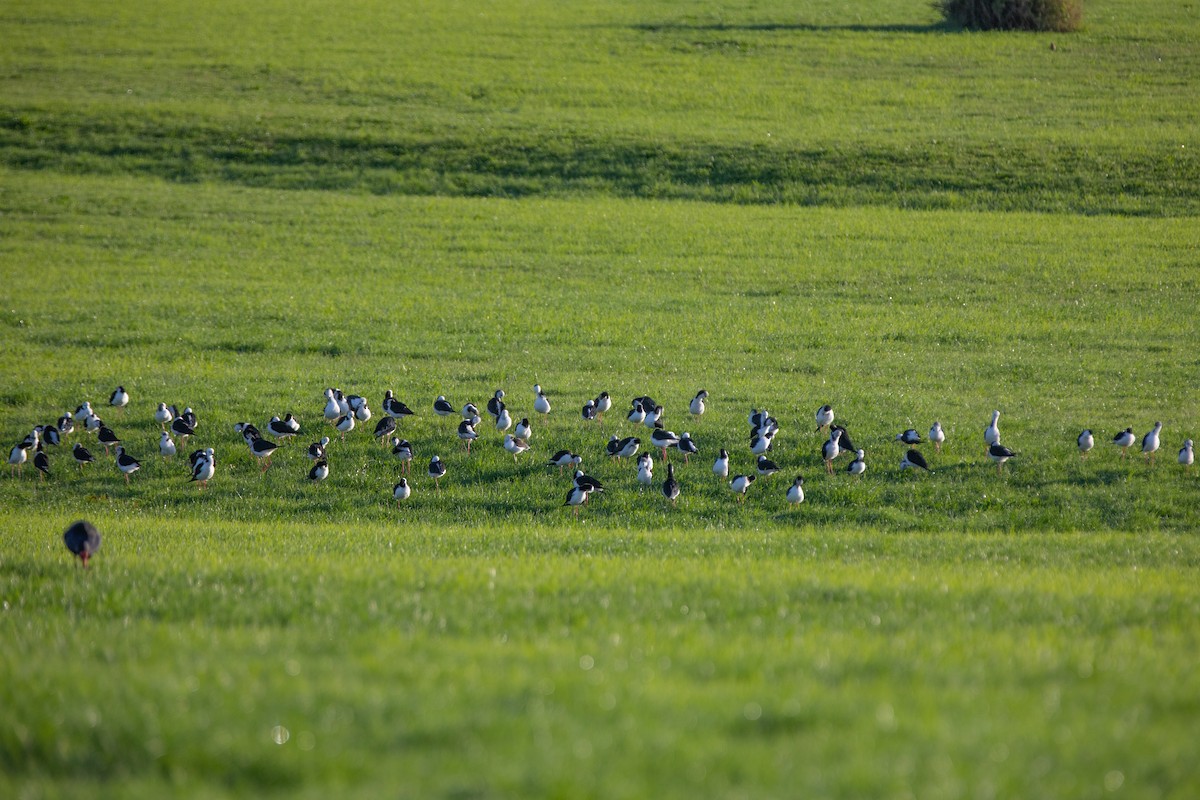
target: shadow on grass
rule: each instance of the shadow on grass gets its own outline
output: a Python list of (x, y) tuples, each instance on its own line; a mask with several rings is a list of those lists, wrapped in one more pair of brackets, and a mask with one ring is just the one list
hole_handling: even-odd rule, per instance
[(826, 33), (848, 32), (861, 33), (906, 33), (921, 34), (957, 32), (963, 30), (958, 26), (944, 21), (930, 24), (840, 24), (824, 25), (808, 23), (706, 23), (702, 24), (680, 23), (643, 23), (630, 26), (634, 30), (653, 33), (674, 32), (799, 32)]

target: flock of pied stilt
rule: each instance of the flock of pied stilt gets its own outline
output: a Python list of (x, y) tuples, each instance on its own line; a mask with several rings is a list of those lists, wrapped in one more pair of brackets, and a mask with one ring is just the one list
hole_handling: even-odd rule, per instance
[[(125, 450), (121, 437), (98, 417), (87, 400), (72, 413), (65, 414), (52, 424), (38, 426), (9, 452), (10, 473), (20, 473), (29, 457), (43, 480), (51, 473), (47, 447), (58, 448), (79, 426), (96, 437), (127, 482), (142, 464)], [(636, 480), (644, 486), (654, 485), (654, 452), (667, 462), (669, 449), (678, 449), (687, 465), (701, 451), (689, 432), (679, 435), (666, 428), (664, 406), (648, 395), (633, 398), (624, 418), (628, 424), (648, 427), (647, 450), (639, 453), (642, 437), (611, 435), (606, 448), (609, 457), (619, 461), (636, 456)], [(755, 480), (780, 472), (780, 467), (766, 455), (779, 431), (778, 421), (765, 410), (752, 409), (749, 418), (749, 454), (756, 456), (754, 472), (730, 476), (730, 454), (721, 448), (711, 469), (742, 501)], [(392, 493), (399, 506), (412, 495), (408, 477), (415, 452), (409, 442), (395, 434), (401, 421), (416, 413), (388, 390), (383, 397), (384, 417), (375, 425), (374, 438), (390, 446), (403, 474)], [(844, 471), (859, 478), (867, 471), (866, 452), (854, 445), (845, 426), (835, 424), (834, 408), (823, 404), (814, 415), (818, 431), (829, 431), (819, 450), (828, 474), (835, 474), (834, 462), (843, 454), (855, 454)], [(291, 414), (273, 417), (265, 424), (267, 439), (252, 422), (237, 422), (234, 427), (265, 473), (277, 448), (301, 432), (300, 422)], [(153, 417), (160, 426), (159, 455), (168, 460), (194, 436), (199, 423), (193, 409), (159, 403)], [(331, 388), (325, 390), (324, 419), (344, 438), (359, 423), (373, 419), (367, 398)], [(504, 434), (502, 446), (516, 460), (530, 449), (531, 423), (527, 416), (513, 426), (513, 416), (504, 403), (505, 392), (498, 389), (485, 405), (495, 430)], [(602, 483), (581, 471), (582, 455), (559, 449), (546, 464), (573, 471), (572, 485), (563, 504), (579, 510), (593, 493), (603, 492)], [(940, 422), (934, 422), (926, 437), (912, 427), (894, 436), (906, 448), (898, 468), (933, 471), (917, 446), (929, 442), (938, 453), (947, 436)], [(433, 403), (434, 414), (441, 417), (460, 416), (456, 434), (469, 454), (483, 421), (475, 404), (468, 402), (459, 411), (440, 394)], [(190, 480), (203, 489), (215, 477), (217, 463), (213, 447), (194, 450), (189, 456)], [(998, 410), (982, 433), (987, 456), (999, 469), (1018, 454), (1001, 443)], [(306, 454), (312, 462), (307, 479), (318, 483), (330, 475), (329, 436), (308, 446)], [(606, 391), (586, 401), (581, 410), (582, 421), (601, 423), (614, 404)], [(1140, 440), (1141, 451), (1151, 463), (1160, 447), (1162, 423), (1158, 422)], [(1139, 441), (1130, 426), (1111, 438), (1123, 459)], [(671, 463), (661, 489), (664, 496), (674, 505), (682, 491)], [(448, 468), (438, 455), (431, 456), (426, 473), (438, 490)], [(534, 385), (533, 410), (544, 419), (551, 413), (551, 402), (540, 385)], [(109, 407), (122, 412), (131, 402), (125, 387), (118, 387), (109, 397)], [(1092, 430), (1084, 429), (1077, 438), (1078, 451), (1085, 460), (1096, 442)], [(687, 407), (696, 420), (706, 412), (708, 393), (701, 389)], [(80, 469), (98, 459), (78, 441), (71, 452)], [(797, 476), (785, 493), (789, 503), (804, 502), (803, 476)], [(1189, 468), (1194, 462), (1193, 441), (1188, 438), (1178, 454), (1178, 463)]]

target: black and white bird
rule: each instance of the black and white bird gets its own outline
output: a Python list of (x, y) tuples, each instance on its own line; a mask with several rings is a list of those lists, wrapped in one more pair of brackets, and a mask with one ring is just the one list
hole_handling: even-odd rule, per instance
[(501, 406), (498, 414), (495, 418), (495, 426), (498, 431), (502, 432), (506, 431), (512, 426), (513, 422), (511, 415), (506, 407)]
[(44, 479), (50, 475), (50, 466), (49, 459), (41, 443), (38, 443), (33, 459), (34, 467), (38, 470), (40, 479)]
[(1082, 459), (1086, 459), (1087, 455), (1094, 446), (1094, 437), (1091, 429), (1084, 429), (1077, 438), (1077, 445)]
[(941, 447), (945, 440), (945, 433), (940, 421), (935, 421), (931, 427), (929, 433), (928, 438), (935, 446), (936, 452), (940, 453)]
[(261, 436), (260, 431), (250, 422), (241, 421), (234, 424), (235, 431), (242, 437), (244, 442), (249, 446), (253, 440)]
[(160, 402), (154, 416), (155, 420), (162, 428), (165, 431), (168, 424), (174, 419), (174, 415), (165, 402)]
[(612, 405), (611, 397), (607, 391), (602, 391), (597, 397), (594, 402), (596, 407), (598, 420), (602, 421), (605, 413), (611, 409)]
[(83, 420), (84, 429), (89, 433), (97, 433), (105, 425), (99, 416), (91, 414)]
[(514, 437), (528, 441), (531, 439), (531, 426), (528, 418), (522, 418), (515, 427), (513, 433)]
[(614, 449), (609, 453), (614, 457), (620, 459), (628, 458), (636, 454), (640, 445), (640, 439), (636, 437), (626, 437), (617, 441)]
[(503, 397), (506, 395), (502, 389), (497, 389), (493, 395), (486, 403), (486, 411), (495, 419), (499, 418), (501, 410), (504, 408)]
[(763, 454), (771, 449), (775, 433), (767, 431), (761, 432), (763, 433), (751, 435), (750, 448), (752, 454), (759, 455)]
[(831, 431), (830, 437), (822, 446), (821, 454), (828, 474), (833, 474), (834, 470), (833, 465), (833, 461), (840, 455), (839, 433), (836, 431)]
[(439, 456), (434, 455), (429, 463), (427, 471), (428, 476), (435, 480), (435, 488), (440, 489), (440, 479), (445, 476), (447, 470), (445, 464), (440, 460)]
[(690, 432), (684, 432), (680, 438), (677, 446), (680, 451), (685, 456), (685, 464), (690, 463), (690, 455), (694, 454), (698, 454), (698, 447), (692, 438)]
[(160, 435), (159, 446), (160, 455), (165, 459), (169, 459), (177, 454), (177, 449), (173, 440), (167, 432), (163, 431)]
[(546, 466), (558, 466), (561, 474), (565, 467), (573, 465), (577, 466), (582, 462), (582, 457), (573, 453), (568, 450), (560, 450), (553, 455)]
[(998, 472), (1001, 471), (1004, 463), (1011, 458), (1017, 455), (1014, 451), (999, 443), (989, 445), (988, 451), (988, 455), (991, 460), (997, 464)]
[(590, 491), (573, 484), (567, 495), (564, 506), (573, 506), (575, 516), (578, 517), (579, 507), (586, 502)]
[(473, 425), (477, 425), (480, 418), (477, 406), (472, 402), (467, 402), (461, 410), (461, 415), (464, 420), (471, 421)]
[(839, 448), (840, 452), (849, 453), (854, 452), (858, 449), (854, 444), (851, 439), (846, 428), (840, 425), (833, 425), (830, 429), (831, 434), (836, 431)]
[(315, 462), (308, 472), (308, 479), (314, 482), (320, 482), (327, 478), (329, 473), (329, 465), (327, 460), (322, 459)]
[(212, 448), (208, 448), (201, 453), (200, 457), (193, 460), (192, 469), (191, 482), (197, 482), (199, 490), (206, 488), (209, 480), (213, 478), (215, 474), (215, 456)]
[(79, 558), (83, 567), (87, 567), (89, 559), (100, 549), (102, 538), (100, 532), (90, 521), (80, 520), (73, 523), (64, 531), (63, 538), (65, 546), (74, 556)]
[(352, 396), (346, 399), (348, 403), (351, 399), (356, 399), (356, 404), (352, 404), (351, 408), (351, 412), (355, 419), (360, 422), (368, 422), (372, 417), (372, 413), (365, 398), (358, 396)]
[(55, 425), (39, 426), (39, 431), (43, 444), (50, 446), (58, 447), (61, 443), (61, 437), (59, 429)]
[(693, 416), (698, 417), (702, 416), (705, 412), (706, 408), (705, 402), (708, 397), (707, 390), (701, 389), (689, 403), (689, 411)]
[(74, 431), (75, 425), (73, 417), (69, 414), (65, 414), (59, 418), (56, 425), (59, 430), (61, 435), (65, 437), (69, 435)]
[(1187, 439), (1184, 443), (1178, 454), (1178, 463), (1185, 467), (1190, 467), (1194, 462), (1193, 439)]
[(573, 478), (573, 482), (575, 486), (586, 490), (590, 493), (604, 493), (604, 488), (601, 482), (592, 476), (587, 475), (581, 470), (575, 470)]
[(1115, 435), (1113, 439), (1113, 444), (1121, 448), (1121, 458), (1127, 457), (1127, 451), (1136, 441), (1136, 437), (1130, 426), (1123, 431)]
[(650, 396), (646, 395), (634, 398), (631, 402), (632, 405), (640, 404), (647, 413), (660, 404)]
[(662, 405), (658, 405), (651, 408), (647, 409), (643, 419), (643, 424), (648, 428), (661, 428), (663, 425), (662, 418), (664, 413), (664, 409)]
[(730, 483), (731, 490), (739, 495), (739, 502), (744, 501), (745, 494), (750, 486), (755, 480), (756, 476), (752, 475), (737, 475)]
[(503, 442), (503, 446), (506, 451), (513, 455), (515, 463), (517, 460), (517, 456), (525, 452), (529, 449), (529, 444), (523, 440), (515, 437), (510, 434), (505, 434)]
[(547, 415), (551, 412), (551, 405), (548, 399), (542, 390), (540, 384), (536, 384), (534, 387), (535, 398), (534, 399), (534, 409), (536, 413)]
[(109, 454), (110, 448), (121, 445), (121, 440), (113, 430), (106, 426), (102, 426), (98, 432), (98, 442), (105, 447), (106, 455)]
[(73, 414), (74, 420), (81, 423), (85, 421), (89, 417), (94, 415), (92, 407), (89, 401), (85, 401), (76, 408)]
[(295, 430), (291, 425), (277, 416), (272, 416), (266, 426), (267, 432), (272, 436), (284, 442), (297, 434), (298, 430), (298, 425)]
[(457, 413), (454, 407), (446, 400), (445, 396), (439, 395), (435, 400), (433, 404), (433, 411), (439, 416), (452, 416)]
[(116, 390), (110, 395), (109, 401), (109, 405), (119, 409), (124, 409), (128, 404), (131, 399), (123, 386), (118, 386)]
[(73, 457), (80, 469), (86, 464), (95, 462), (96, 457), (80, 443), (76, 443), (73, 447), (72, 452)]
[(116, 464), (118, 468), (124, 475), (127, 485), (129, 482), (129, 476), (141, 468), (140, 463), (134, 458), (126, 453), (124, 449), (121, 445), (117, 445), (115, 449), (116, 455)]
[(901, 433), (896, 435), (895, 439), (906, 445), (915, 445), (920, 444), (924, 441), (917, 430), (910, 428)]
[(855, 459), (847, 466), (847, 472), (852, 475), (859, 477), (865, 473), (867, 466), (865, 462), (865, 451), (861, 449), (857, 449)]
[(985, 428), (984, 433), (985, 444), (989, 446), (1000, 442), (1000, 432), (998, 426), (998, 421), (1000, 414), (999, 410), (994, 410), (993, 413), (991, 423)]
[(374, 430), (373, 435), (380, 443), (386, 446), (389, 438), (395, 432), (397, 425), (396, 418), (386, 415), (377, 422)]
[(723, 447), (719, 452), (718, 456), (715, 461), (713, 467), (713, 471), (716, 476), (721, 479), (727, 478), (729, 473), (729, 454)]
[(194, 429), (181, 417), (175, 417), (170, 424), (170, 429), (171, 433), (179, 438), (182, 445), (186, 447), (186, 439), (194, 434)]
[(405, 478), (401, 478), (393, 487), (393, 497), (396, 501), (398, 509), (403, 501), (408, 499), (411, 495), (411, 488)]
[(831, 406), (827, 404), (820, 407), (815, 414), (815, 418), (817, 425), (817, 432), (831, 425), (835, 417), (834, 412)]
[(471, 443), (478, 438), (478, 434), (475, 430), (470, 420), (465, 419), (459, 424), (457, 434), (459, 439), (466, 444), (467, 453), (470, 454)]
[(253, 456), (260, 460), (262, 464), (262, 471), (264, 472), (271, 466), (271, 457), (274, 451), (278, 449), (278, 445), (263, 438), (259, 437), (250, 442), (249, 448)]
[(385, 414), (397, 420), (400, 420), (407, 416), (411, 416), (415, 414), (407, 405), (395, 397), (393, 391), (389, 389), (385, 391), (385, 394), (382, 406)]
[(764, 455), (759, 455), (756, 464), (756, 469), (760, 477), (768, 477), (779, 471), (779, 467), (775, 462), (770, 460)]
[(356, 418), (353, 412), (338, 417), (334, 424), (336, 429), (341, 433), (341, 440), (345, 442), (345, 435), (354, 429), (356, 424)]
[(584, 421), (593, 421), (597, 419), (597, 414), (596, 405), (594, 400), (588, 399), (582, 407), (581, 412), (581, 416)]
[(798, 504), (803, 503), (805, 497), (803, 487), (804, 478), (798, 474), (794, 480), (793, 484), (787, 489), (786, 496), (787, 501), (792, 504)]
[(633, 425), (639, 425), (646, 419), (646, 411), (640, 401), (635, 400), (632, 408), (627, 415), (627, 422)]
[(652, 446), (661, 448), (663, 460), (667, 461), (667, 449), (678, 445), (680, 440), (678, 435), (671, 431), (660, 428), (657, 428), (652, 431), (650, 439)]
[(748, 422), (752, 429), (756, 431), (764, 426), (767, 420), (770, 416), (766, 409), (759, 411), (758, 409), (752, 408), (751, 412), (748, 417)]
[(674, 506), (680, 493), (680, 486), (674, 475), (674, 465), (668, 463), (668, 471), (667, 478), (662, 485), (662, 491), (665, 496)]
[(186, 406), (183, 411), (176, 415), (178, 418), (183, 420), (186, 425), (194, 431), (198, 428), (198, 419), (192, 408)]
[(1152, 430), (1145, 434), (1142, 438), (1141, 444), (1142, 452), (1147, 461), (1153, 463), (1156, 453), (1160, 446), (1160, 434), (1163, 426), (1162, 422), (1156, 422)]
[(903, 470), (911, 468), (917, 468), (930, 472), (927, 462), (919, 451), (915, 449), (909, 449), (903, 457), (900, 463), (900, 469)]
[(323, 415), (325, 420), (330, 423), (334, 422), (343, 415), (342, 407), (337, 398), (335, 389), (331, 388), (326, 388), (325, 393), (326, 403), (323, 410)]
[(651, 485), (653, 481), (653, 457), (648, 453), (643, 453), (638, 456), (636, 464), (637, 468), (637, 481), (645, 486)]
[(407, 440), (393, 437), (391, 454), (401, 462), (401, 469), (404, 474), (410, 473), (411, 463), (414, 457), (412, 446)]

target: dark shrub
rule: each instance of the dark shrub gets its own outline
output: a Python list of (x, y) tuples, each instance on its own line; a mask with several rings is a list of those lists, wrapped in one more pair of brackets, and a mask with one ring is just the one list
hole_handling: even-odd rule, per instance
[(1082, 16), (1082, 0), (935, 0), (934, 5), (950, 23), (969, 29), (984, 30), (1018, 30), (1067, 32), (1076, 30), (1080, 27)]

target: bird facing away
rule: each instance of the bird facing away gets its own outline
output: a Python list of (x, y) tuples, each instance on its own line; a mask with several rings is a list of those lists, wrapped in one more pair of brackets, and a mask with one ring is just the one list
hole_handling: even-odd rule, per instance
[(804, 481), (803, 477), (798, 475), (795, 479), (793, 483), (788, 489), (786, 493), (787, 502), (794, 504), (799, 504), (804, 502), (805, 495), (802, 486)]
[(450, 416), (456, 414), (455, 408), (446, 400), (445, 396), (439, 395), (435, 400), (433, 404), (433, 411), (439, 416)]
[(1001, 471), (1004, 463), (1011, 458), (1017, 455), (1014, 451), (999, 443), (996, 443), (989, 446), (988, 454), (992, 461), (997, 464), (998, 472)]
[(757, 460), (756, 467), (759, 477), (769, 477), (780, 470), (776, 463), (766, 458), (766, 455), (760, 455)]
[(517, 456), (525, 452), (529, 449), (529, 444), (523, 440), (515, 437), (510, 434), (505, 434), (503, 442), (504, 449), (513, 455), (515, 463), (517, 460)]
[(94, 455), (88, 451), (81, 443), (76, 443), (73, 447), (72, 454), (81, 471), (84, 464), (92, 463), (96, 460)]
[(1159, 448), (1160, 444), (1160, 434), (1163, 426), (1162, 422), (1156, 422), (1152, 430), (1143, 436), (1141, 444), (1143, 454), (1150, 463), (1154, 463), (1155, 454)]
[(129, 476), (141, 468), (140, 463), (134, 458), (126, 453), (124, 449), (121, 445), (117, 445), (115, 449), (117, 466), (124, 475), (127, 485), (129, 482)]
[(680, 493), (680, 487), (678, 482), (674, 476), (674, 466), (668, 463), (668, 475), (662, 486), (662, 490), (665, 497), (674, 505)]
[(713, 471), (716, 476), (721, 479), (727, 478), (729, 473), (729, 454), (723, 447), (719, 452), (718, 456), (713, 465)]
[(80, 520), (71, 524), (64, 532), (63, 537), (65, 545), (70, 552), (80, 559), (83, 567), (87, 567), (89, 558), (99, 550), (101, 545), (101, 535), (98, 530), (90, 521)]
[(855, 459), (847, 466), (847, 472), (852, 475), (859, 477), (865, 473), (867, 466), (865, 462), (865, 451), (861, 449), (857, 449)]
[(936, 452), (940, 453), (941, 447), (945, 440), (945, 434), (940, 421), (935, 421), (929, 431), (928, 440), (934, 443)]
[(998, 420), (1001, 412), (994, 409), (991, 422), (985, 429), (984, 434), (985, 443), (989, 446), (1000, 442), (1000, 434), (998, 426)]
[(919, 451), (915, 449), (909, 449), (902, 458), (900, 465), (901, 470), (912, 468), (921, 469), (930, 472), (927, 462)]
[(918, 431), (910, 428), (901, 433), (896, 435), (895, 439), (906, 445), (915, 445), (923, 443), (923, 441)]
[(578, 518), (579, 507), (587, 501), (589, 490), (573, 484), (567, 495), (564, 506), (574, 506), (574, 515)]
[(730, 483), (730, 487), (734, 492), (738, 494), (739, 502), (744, 502), (744, 498), (747, 491), (750, 486), (755, 480), (756, 476), (752, 475), (737, 475)]
[(1082, 459), (1086, 459), (1088, 454), (1094, 446), (1094, 437), (1090, 429), (1084, 429), (1077, 438), (1077, 445)]
[(701, 389), (690, 402), (689, 407), (689, 412), (694, 416), (698, 417), (704, 414), (706, 410), (705, 400), (709, 397), (706, 390)]
[(545, 415), (549, 414), (551, 410), (551, 406), (549, 400), (543, 392), (539, 383), (534, 388), (535, 395), (534, 404), (534, 408), (535, 412)]
[(1127, 457), (1127, 450), (1135, 443), (1136, 438), (1130, 426), (1123, 431), (1115, 435), (1113, 439), (1113, 444), (1121, 448), (1121, 458)]
[(680, 438), (677, 446), (681, 453), (683, 453), (685, 458), (685, 464), (690, 463), (690, 455), (698, 453), (698, 448), (691, 436), (690, 432), (684, 432)]

